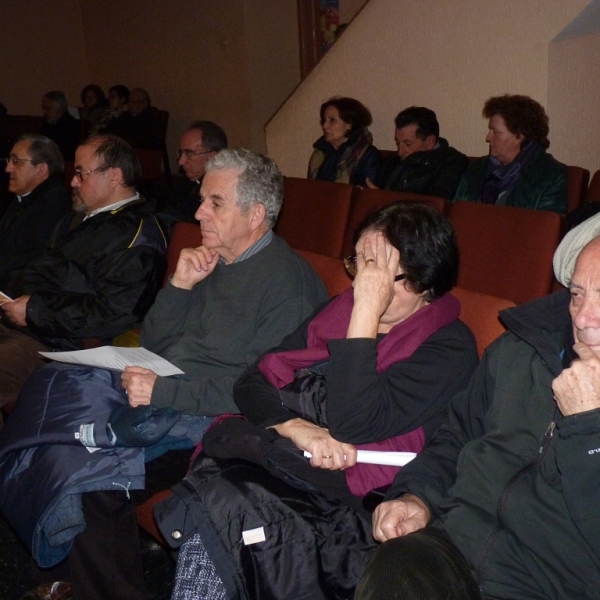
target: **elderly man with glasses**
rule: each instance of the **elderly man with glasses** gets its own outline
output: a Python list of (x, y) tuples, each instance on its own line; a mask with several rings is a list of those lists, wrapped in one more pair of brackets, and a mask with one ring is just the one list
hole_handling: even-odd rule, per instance
[[(164, 276), (166, 247), (163, 234), (145, 201), (137, 193), (134, 185), (140, 174), (137, 156), (126, 142), (113, 136), (97, 136), (86, 141), (76, 150), (75, 173), (71, 183), (73, 190), (72, 205), (75, 212), (64, 217), (56, 227), (44, 252), (25, 266), (1, 289), (11, 300), (0, 300), (0, 406), (15, 400), (25, 380), (43, 361), (37, 353), (41, 350), (81, 350), (90, 337), (107, 343), (141, 321), (154, 299)], [(30, 165), (18, 143), (7, 167), (13, 175)], [(21, 157), (28, 165), (15, 164)]]
[(227, 137), (223, 129), (213, 121), (199, 120), (190, 124), (186, 131), (182, 134), (177, 155), (177, 162), (186, 177), (176, 179), (173, 192), (167, 200), (166, 205), (160, 216), (170, 223), (176, 221), (196, 222), (195, 215), (199, 205), (199, 192), (205, 173), (206, 163), (215, 156), (217, 152), (228, 147)]
[(45, 136), (29, 134), (18, 139), (7, 158), (5, 171), (8, 175), (8, 190), (12, 196), (8, 209), (0, 221), (0, 291), (4, 291), (10, 279), (31, 262), (42, 254), (56, 224), (70, 211), (70, 195), (63, 184), (63, 158), (57, 145)]

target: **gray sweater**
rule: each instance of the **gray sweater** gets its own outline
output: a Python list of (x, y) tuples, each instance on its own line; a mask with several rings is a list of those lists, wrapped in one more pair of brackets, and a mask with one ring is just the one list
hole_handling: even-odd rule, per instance
[(174, 377), (159, 377), (154, 384), (151, 401), (154, 406), (171, 408), (193, 414), (211, 416), (239, 410), (233, 400), (232, 387), (237, 377), (260, 356), (297, 328), (327, 296), (323, 283), (307, 262), (295, 253), (282, 239), (275, 236), (269, 245), (244, 261), (227, 265), (219, 264), (209, 276), (189, 291), (168, 284), (159, 294), (155, 303), (145, 318), (140, 340), (141, 345), (170, 361), (184, 371), (185, 375)]

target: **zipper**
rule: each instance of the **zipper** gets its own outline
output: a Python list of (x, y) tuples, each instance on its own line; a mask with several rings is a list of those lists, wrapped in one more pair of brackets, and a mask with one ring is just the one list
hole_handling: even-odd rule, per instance
[(519, 480), (531, 471), (537, 468), (544, 458), (553, 440), (554, 432), (556, 425), (555, 421), (551, 421), (544, 435), (536, 456), (534, 460), (524, 467), (513, 476), (505, 486), (498, 502), (496, 513), (499, 525), (495, 527), (485, 544), (475, 569), (478, 581), (482, 581), (480, 574), (484, 564), (499, 534), (505, 526), (503, 515), (504, 509), (512, 489)]

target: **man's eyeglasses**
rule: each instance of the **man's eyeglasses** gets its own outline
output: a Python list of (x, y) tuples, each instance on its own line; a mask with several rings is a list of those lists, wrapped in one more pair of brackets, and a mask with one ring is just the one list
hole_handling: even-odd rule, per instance
[(75, 169), (74, 174), (74, 175), (80, 183), (84, 181), (84, 177), (82, 176), (87, 175), (96, 172), (103, 172), (107, 170), (112, 167), (103, 166), (95, 169), (84, 171), (80, 169)]
[(194, 151), (190, 149), (181, 149), (177, 151), (177, 159), (179, 160), (184, 154), (186, 158), (186, 159), (190, 160), (194, 157), (200, 155), (212, 153), (214, 151)]
[[(344, 258), (344, 266), (349, 275), (353, 278), (357, 275), (357, 265), (356, 261), (357, 259), (356, 255), (352, 255)], [(397, 275), (396, 274), (394, 281), (396, 282), (402, 280), (406, 278), (406, 273), (402, 273)]]
[(9, 164), (11, 163), (16, 166), (23, 162), (33, 162), (33, 159), (20, 158), (15, 156), (10, 156), (5, 158), (6, 163)]

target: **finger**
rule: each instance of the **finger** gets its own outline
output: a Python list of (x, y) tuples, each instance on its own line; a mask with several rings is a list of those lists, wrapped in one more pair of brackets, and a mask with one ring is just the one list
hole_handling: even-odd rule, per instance
[(137, 366), (130, 365), (132, 366), (126, 366), (125, 368), (125, 372), (131, 373), (144, 374), (148, 374), (152, 372), (148, 369)]
[(390, 254), (388, 261), (389, 270), (393, 275), (395, 277), (398, 271), (400, 264), (400, 255), (399, 250), (390, 244), (391, 249)]
[(388, 262), (386, 242), (385, 238), (381, 232), (377, 234), (376, 241), (376, 254), (377, 264), (381, 266), (386, 265)]
[(573, 349), (578, 355), (580, 359), (584, 360), (592, 358), (596, 355), (594, 353), (585, 343), (579, 342), (573, 345)]

